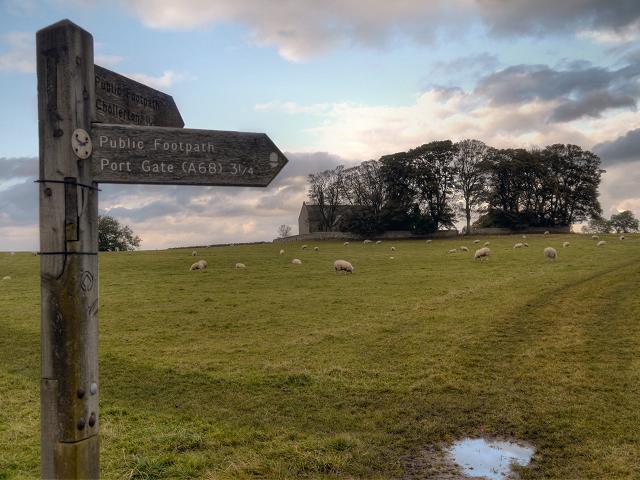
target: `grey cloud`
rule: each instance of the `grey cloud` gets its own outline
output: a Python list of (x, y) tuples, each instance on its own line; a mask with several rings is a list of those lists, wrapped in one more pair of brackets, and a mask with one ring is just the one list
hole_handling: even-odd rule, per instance
[(35, 223), (37, 219), (38, 186), (33, 182), (34, 178), (28, 178), (8, 187), (0, 191), (0, 225), (4, 226), (9, 225), (27, 225)]
[(486, 23), (494, 32), (500, 34), (515, 35), (524, 33), (535, 34), (550, 32), (569, 32), (581, 29), (606, 30), (620, 30), (633, 25), (640, 17), (640, 3), (636, 0), (617, 0), (613, 1), (601, 0), (507, 0), (477, 0)]
[[(628, 163), (640, 160), (640, 128), (630, 131), (614, 140), (597, 144), (593, 148), (594, 153), (600, 156), (603, 161), (604, 166), (622, 163)], [(638, 190), (638, 184), (636, 184), (634, 189)]]
[(0, 157), (0, 182), (8, 180), (17, 177), (36, 177), (38, 170), (38, 159), (34, 157), (22, 157), (14, 158)]
[(484, 52), (479, 54), (460, 57), (447, 61), (439, 61), (434, 64), (433, 73), (439, 74), (443, 73), (452, 74), (458, 74), (462, 71), (466, 71), (480, 73), (484, 73), (495, 70), (499, 65), (500, 63), (497, 56), (486, 52)]
[(297, 60), (324, 53), (334, 48), (351, 45), (363, 45), (378, 48), (392, 43), (398, 39), (409, 39), (417, 43), (431, 42), (442, 36), (457, 36), (479, 22), (498, 35), (519, 36), (552, 32), (601, 31), (619, 31), (633, 27), (640, 17), (640, 2), (633, 0), (606, 1), (602, 0), (479, 0), (472, 2), (466, 0), (405, 0), (401, 2), (390, 2), (386, 0), (370, 0), (364, 5), (362, 0), (332, 0), (320, 2), (312, 0), (273, 2), (265, 9), (262, 0), (219, 0), (207, 2), (196, 0), (184, 0), (177, 5), (174, 0), (133, 0), (122, 4), (134, 12), (145, 24), (158, 28), (194, 28), (227, 21), (239, 23), (246, 26), (253, 41), (263, 45), (274, 45), (285, 58)]
[(618, 95), (604, 91), (600, 92), (594, 92), (586, 95), (577, 101), (569, 100), (555, 109), (550, 117), (550, 121), (555, 122), (564, 122), (571, 121), (585, 116), (596, 117), (600, 117), (601, 113), (608, 109), (625, 107), (634, 110), (636, 106), (636, 99), (628, 95)]
[(583, 62), (574, 62), (562, 70), (557, 70), (545, 65), (515, 65), (486, 76), (478, 82), (475, 93), (487, 97), (493, 105), (499, 106), (539, 100), (546, 101), (556, 100), (561, 103), (550, 113), (549, 122), (571, 121), (584, 116), (598, 117), (606, 110), (616, 108), (626, 108), (635, 109), (640, 92), (637, 83), (640, 76), (640, 63), (632, 63), (615, 70), (611, 70), (601, 67), (595, 67)]

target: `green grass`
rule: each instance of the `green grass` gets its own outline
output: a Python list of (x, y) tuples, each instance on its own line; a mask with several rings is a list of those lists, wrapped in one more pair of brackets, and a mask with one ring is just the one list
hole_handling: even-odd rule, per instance
[[(522, 471), (522, 478), (638, 478), (640, 459), (640, 236), (629, 236), (622, 242), (611, 236), (603, 248), (587, 237), (554, 235), (549, 238), (530, 235), (530, 249), (513, 250), (520, 237), (491, 237), (492, 259), (474, 263), (471, 240), (385, 242), (381, 245), (313, 243), (303, 252), (298, 244), (285, 245), (286, 255), (277, 255), (282, 244), (199, 249), (197, 258), (208, 259), (209, 270), (189, 272), (191, 250), (102, 254), (100, 260), (101, 473), (105, 479), (382, 479), (403, 477), (403, 457), (415, 455), (426, 447), (466, 436), (487, 435), (511, 436), (531, 442), (537, 449), (533, 464)], [(34, 478), (39, 470), (39, 259), (27, 254), (0, 254), (0, 277), (11, 275), (11, 281), (0, 281), (0, 479)], [(332, 262), (339, 257), (353, 262), (354, 275), (333, 273)], [(546, 262), (541, 251), (550, 244), (559, 250), (558, 262)], [(448, 249), (466, 243), (471, 253), (446, 254)], [(301, 267), (289, 264), (294, 256), (303, 260)], [(247, 269), (234, 270), (235, 262), (245, 262)], [(560, 247), (567, 238), (573, 244), (567, 250)]]

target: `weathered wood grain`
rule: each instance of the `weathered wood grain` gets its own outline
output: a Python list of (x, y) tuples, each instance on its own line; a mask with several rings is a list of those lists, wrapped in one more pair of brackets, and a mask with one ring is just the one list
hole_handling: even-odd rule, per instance
[(99, 421), (90, 426), (88, 420), (92, 412), (99, 419), (98, 396), (89, 394), (90, 384), (98, 382), (98, 268), (96, 255), (84, 255), (97, 250), (97, 191), (77, 186), (74, 182), (92, 185), (90, 160), (80, 160), (72, 151), (71, 136), (76, 128), (90, 130), (94, 112), (93, 40), (91, 35), (66, 19), (39, 31), (36, 36), (38, 85), (39, 158), (40, 174), (39, 200), (41, 285), (41, 478), (99, 478), (98, 431)]
[(184, 122), (174, 101), (171, 96), (101, 66), (95, 65), (95, 120), (102, 123), (173, 127), (184, 127)]
[(266, 134), (205, 130), (94, 124), (92, 131), (93, 153), (91, 159), (94, 180), (103, 183), (165, 184), (234, 186), (267, 186), (288, 161)]

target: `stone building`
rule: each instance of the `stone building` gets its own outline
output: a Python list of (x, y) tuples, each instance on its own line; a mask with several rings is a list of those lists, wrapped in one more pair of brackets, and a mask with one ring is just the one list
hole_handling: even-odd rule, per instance
[[(299, 230), (300, 235), (326, 231), (326, 230), (322, 228), (322, 214), (318, 205), (313, 205), (303, 202), (298, 220)], [(327, 231), (339, 231), (340, 221), (345, 214), (351, 211), (354, 207), (350, 205), (339, 205), (337, 208), (336, 220), (333, 228)]]

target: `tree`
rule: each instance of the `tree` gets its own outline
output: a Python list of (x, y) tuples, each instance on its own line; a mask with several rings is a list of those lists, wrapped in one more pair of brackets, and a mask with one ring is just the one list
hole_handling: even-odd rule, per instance
[(334, 169), (325, 171), (318, 173), (309, 175), (309, 181), (310, 187), (307, 195), (313, 204), (318, 205), (321, 216), (321, 229), (324, 231), (331, 231), (335, 226), (338, 212), (338, 208), (343, 197), (344, 171), (344, 166), (339, 166)]
[(610, 233), (611, 229), (611, 223), (606, 219), (598, 215), (591, 218), (586, 227), (582, 230), (586, 233), (594, 233), (605, 234)]
[(370, 234), (379, 232), (384, 230), (383, 209), (386, 199), (386, 191), (381, 161), (370, 160), (363, 162), (360, 165), (344, 170), (343, 196), (346, 201), (353, 206), (344, 221), (346, 230), (362, 234)]
[(455, 172), (453, 162), (456, 151), (454, 144), (449, 140), (431, 142), (415, 149), (410, 150), (407, 154), (412, 162), (414, 175), (413, 179), (416, 203), (420, 206), (420, 211), (427, 215), (426, 223), (421, 220), (416, 223), (421, 225), (430, 224), (432, 230), (436, 230), (441, 226), (452, 226), (455, 219), (455, 211), (452, 205), (454, 186)]
[(471, 234), (471, 213), (473, 209), (482, 203), (486, 182), (485, 166), (489, 153), (489, 148), (482, 142), (478, 140), (471, 140), (467, 139), (459, 142), (455, 146), (455, 154), (453, 162), (455, 173), (455, 186), (462, 196), (464, 203), (464, 211), (466, 219), (466, 234)]
[(278, 227), (278, 237), (281, 238), (285, 238), (291, 235), (292, 227), (288, 225), (284, 224), (283, 224)]
[(638, 231), (640, 227), (640, 223), (639, 221), (630, 210), (625, 210), (625, 211), (612, 215), (609, 222), (611, 227), (618, 233), (629, 233), (634, 231)]
[(139, 236), (134, 236), (132, 229), (129, 226), (120, 224), (117, 220), (109, 216), (98, 216), (98, 247), (99, 251), (128, 251), (133, 250), (141, 245), (141, 240)]

